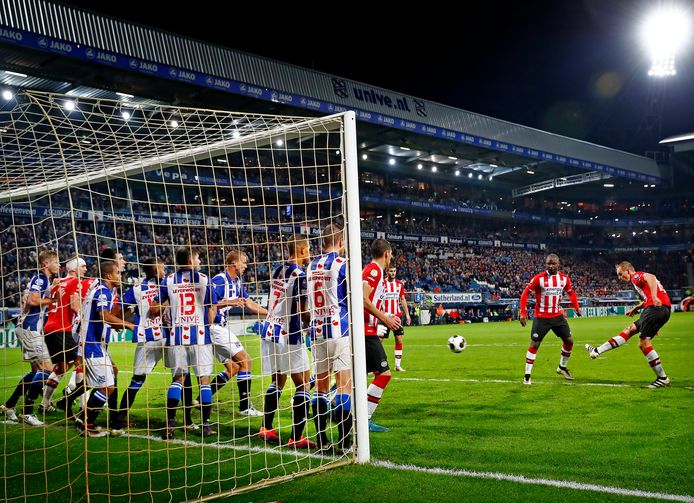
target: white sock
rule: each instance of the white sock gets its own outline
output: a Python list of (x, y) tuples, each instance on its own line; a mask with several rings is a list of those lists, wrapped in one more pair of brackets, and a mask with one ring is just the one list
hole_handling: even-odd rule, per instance
[(566, 368), (568, 363), (568, 361), (571, 355), (572, 349), (573, 346), (567, 347), (566, 345), (562, 344), (561, 350), (560, 367), (562, 367)]
[(537, 349), (532, 349), (534, 348), (529, 347), (527, 352), (526, 355), (526, 359), (525, 374), (531, 374), (532, 370), (537, 354)]
[[(46, 384), (43, 390), (43, 398), (41, 404), (44, 408), (48, 407), (51, 403), (52, 397), (57, 387), (50, 386)], [(53, 380), (54, 382), (59, 383), (63, 375), (58, 375), (54, 372), (52, 372), (49, 377), (47, 381)]]
[(599, 355), (605, 352), (610, 350), (615, 349), (626, 343), (630, 336), (625, 332), (620, 332), (620, 334), (610, 339), (598, 347), (596, 348)]
[(65, 394), (69, 394), (77, 388), (77, 378), (78, 372), (76, 371), (74, 372), (73, 372), (68, 383), (65, 388)]
[(644, 354), (649, 364), (658, 378), (667, 378), (666, 374), (660, 362), (659, 356), (657, 352), (651, 347), (644, 349)]

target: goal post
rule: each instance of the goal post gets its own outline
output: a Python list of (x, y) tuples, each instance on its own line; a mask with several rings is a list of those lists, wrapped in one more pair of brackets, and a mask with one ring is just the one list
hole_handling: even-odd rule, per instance
[(367, 463), (370, 459), (370, 450), (367, 403), (366, 368), (366, 359), (364, 339), (365, 335), (363, 322), (354, 314), (363, 312), (361, 244), (358, 165), (357, 157), (356, 116), (354, 112), (346, 112), (344, 126), (345, 132), (345, 198), (347, 217), (347, 231), (348, 254), (350, 258), (349, 267), (350, 290), (354, 293), (350, 297), (350, 311), (352, 318), (353, 358), (353, 384), (354, 392), (357, 459), (358, 463)]
[[(145, 101), (113, 100), (25, 91), (0, 107), (0, 231), (2, 280), (0, 314), (3, 370), (0, 379), (3, 440), (2, 500), (17, 501), (38, 496), (84, 500), (106, 496), (128, 500), (142, 497), (199, 500), (237, 493), (352, 462), (369, 462), (369, 449), (361, 268), (361, 240), (355, 115), (352, 111), (320, 118), (251, 114), (171, 106)], [(65, 394), (82, 388), (85, 403), (101, 388), (88, 389), (87, 380), (71, 369), (61, 377), (52, 399), (38, 395), (32, 409), (27, 393), (38, 379), (42, 394), (49, 386), (41, 368), (50, 366), (40, 350), (30, 353), (26, 337), (33, 333), (44, 342), (42, 326), (57, 302), (31, 312), (28, 301), (34, 291), (48, 299), (55, 278), (78, 274), (92, 292), (100, 283), (100, 266), (123, 259), (121, 286), (108, 284), (123, 319), (137, 324), (138, 307), (127, 302), (129, 291), (147, 283), (152, 261), (167, 267), (166, 275), (176, 272), (175, 255), (180, 246), (193, 246), (200, 251), (200, 272), (210, 279), (223, 273), (231, 276), (225, 295), (249, 298), (208, 323), (222, 328), (250, 355), (247, 365), (215, 352), (214, 368), (209, 377), (214, 388), (209, 436), (201, 437), (201, 398), (206, 391), (191, 369), (178, 402), (170, 402), (175, 375), (157, 352), (130, 330), (113, 330), (108, 350), (119, 371), (115, 377), (116, 401), (108, 396), (92, 430), (105, 436), (92, 439), (80, 432), (66, 411), (51, 411)], [(297, 430), (310, 439), (315, 436), (314, 409), (306, 399), (309, 382), (296, 386), (288, 376), (283, 391), (263, 358), (260, 337), (273, 279), (282, 264), (289, 262), (289, 243), (300, 237), (310, 243), (310, 259), (322, 254), (321, 230), (331, 223), (344, 226), (352, 365), (353, 449), (322, 452), (287, 447), (287, 441)], [(45, 250), (57, 251), (60, 273), (50, 272), (40, 258)], [(281, 437), (280, 446), (271, 443), (258, 432), (268, 419)], [(86, 276), (65, 267), (72, 258), (86, 262)], [(248, 413), (251, 408), (262, 412), (269, 397), (277, 402), (263, 417)], [(171, 413), (174, 409), (175, 436), (163, 440)], [(232, 250), (247, 258), (245, 274), (237, 258), (228, 266)], [(328, 418), (328, 437), (338, 438), (336, 418)], [(82, 314), (88, 317), (89, 295), (81, 291)], [(31, 281), (37, 277), (49, 286), (38, 290)], [(301, 409), (306, 413), (299, 429), (294, 419)], [(80, 397), (70, 410), (81, 418)], [(311, 341), (302, 334), (299, 346), (310, 349)], [(234, 283), (229, 270), (237, 271), (243, 282)], [(133, 359), (140, 347), (146, 365)], [(120, 433), (119, 418), (131, 424)], [(34, 416), (42, 425), (32, 425), (27, 416)], [(86, 366), (84, 354), (75, 360)]]

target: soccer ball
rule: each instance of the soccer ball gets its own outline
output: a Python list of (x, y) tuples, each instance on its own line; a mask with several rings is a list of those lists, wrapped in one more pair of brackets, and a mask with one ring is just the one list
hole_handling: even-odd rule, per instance
[(448, 346), (453, 352), (458, 353), (462, 352), (466, 347), (466, 341), (464, 337), (459, 335), (453, 335), (448, 340)]

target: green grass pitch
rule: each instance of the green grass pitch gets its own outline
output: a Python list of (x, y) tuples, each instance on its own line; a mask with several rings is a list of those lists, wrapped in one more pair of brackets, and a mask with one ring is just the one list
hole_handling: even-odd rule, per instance
[[(378, 465), (348, 465), (233, 497), (231, 501), (332, 502), (381, 501), (638, 501), (639, 497), (472, 477), (454, 471), (435, 474), (386, 468), (381, 462), (428, 468), (496, 473), (687, 496), (694, 502), (694, 346), (690, 343), (694, 330), (694, 314), (675, 314), (653, 343), (672, 382), (670, 389), (644, 389), (654, 378), (635, 340), (594, 360), (589, 359), (582, 345), (601, 343), (630, 323), (627, 317), (570, 320), (576, 346), (568, 366), (577, 378), (569, 383), (555, 373), (561, 341), (549, 333), (538, 353), (531, 387), (521, 383), (530, 331), (516, 322), (406, 328), (403, 366), (408, 372), (395, 373), (374, 418), (392, 431), (371, 435), (372, 458)], [(133, 436), (84, 440), (55, 413), (46, 416), (50, 426), (41, 429), (3, 422), (3, 457), (0, 499), (48, 501), (85, 500), (87, 487), (93, 498), (110, 496), (113, 501), (160, 501), (193, 499), (309, 468), (322, 467), (341, 460), (290, 454), (287, 450), (267, 450), (255, 435), (261, 420), (234, 416), (235, 382), (224, 387), (213, 415), (218, 422), (219, 438), (204, 439), (179, 432), (175, 443), (165, 443), (148, 436), (164, 425), (164, 395), (170, 378), (160, 366), (138, 395), (135, 406)], [(4, 350), (2, 388), (7, 397), (28, 366), (18, 362), (19, 350)], [(111, 352), (120, 369), (119, 390), (122, 394), (130, 379), (133, 345), (113, 343)], [(281, 401), (280, 429), (284, 439), (289, 437), (291, 387), (288, 383)], [(259, 409), (268, 379), (260, 377), (257, 357), (252, 401)], [(465, 336), (469, 345), (463, 353), (453, 354), (445, 344), (453, 333)], [(242, 341), (252, 355), (258, 357), (259, 343), (248, 336)], [(383, 341), (392, 365), (393, 340)]]

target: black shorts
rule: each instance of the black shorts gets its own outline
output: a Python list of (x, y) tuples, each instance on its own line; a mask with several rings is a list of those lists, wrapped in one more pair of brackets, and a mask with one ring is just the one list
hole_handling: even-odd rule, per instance
[(671, 311), (670, 306), (662, 306), (660, 307), (650, 306), (644, 309), (639, 319), (635, 323), (638, 331), (642, 339), (655, 337), (660, 329), (666, 324), (670, 317)]
[(365, 339), (366, 367), (367, 373), (380, 372), (390, 371), (384, 347), (379, 337), (373, 336), (367, 336)]
[[(396, 336), (403, 336), (404, 334), (404, 327), (401, 326), (399, 329), (393, 331), (393, 334)], [(389, 338), (391, 332), (390, 328), (382, 338), (385, 339)]]
[(534, 318), (531, 333), (531, 339), (534, 341), (542, 341), (550, 329), (554, 332), (556, 336), (560, 337), (562, 340), (571, 337), (571, 331), (566, 318), (562, 315), (550, 318)]
[(54, 332), (45, 334), (45, 341), (53, 364), (57, 364), (63, 362), (70, 362), (77, 359), (77, 345), (73, 337), (71, 332)]

